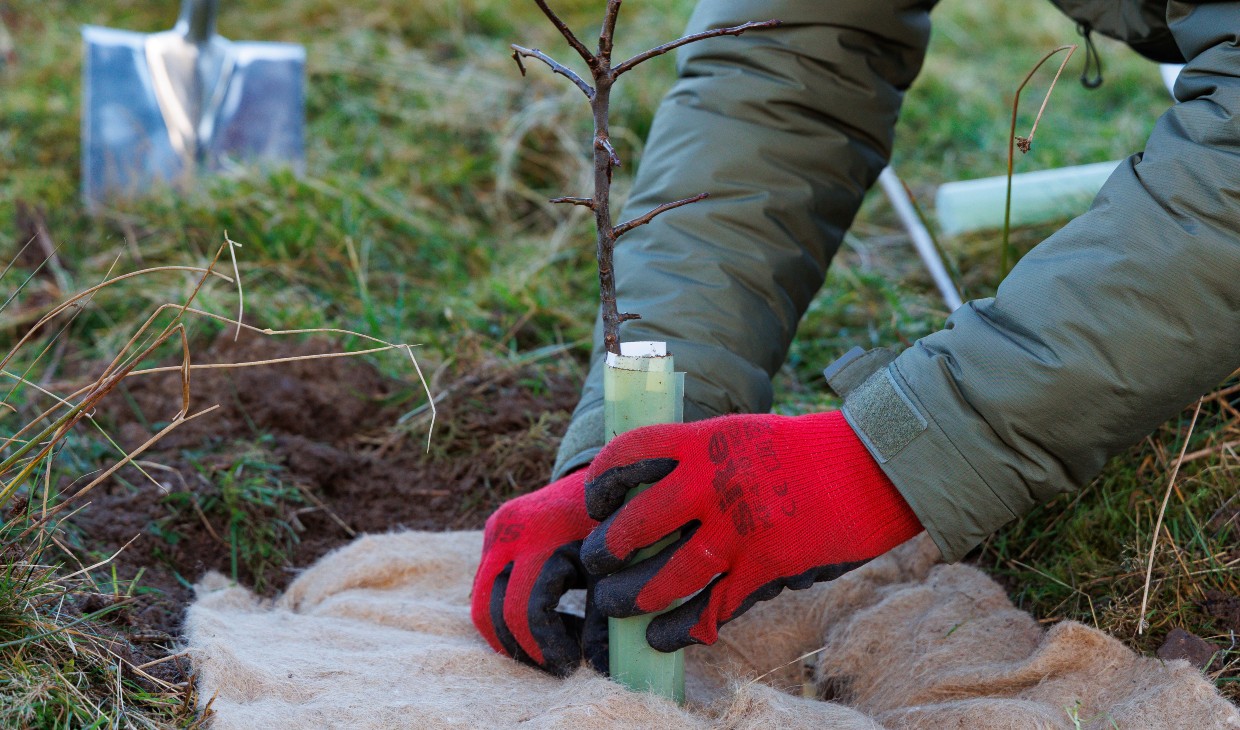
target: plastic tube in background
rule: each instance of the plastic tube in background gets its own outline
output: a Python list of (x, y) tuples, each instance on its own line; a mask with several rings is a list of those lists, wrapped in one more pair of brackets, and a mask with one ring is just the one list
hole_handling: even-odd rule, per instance
[[(1013, 175), (1011, 221), (1013, 227), (1043, 223), (1071, 218), (1084, 212), (1107, 179), (1119, 165), (1119, 160), (1084, 165), (1036, 171)], [(936, 192), (935, 209), (940, 228), (945, 235), (952, 236), (972, 231), (1002, 228), (1007, 187), (1006, 175), (942, 184)]]

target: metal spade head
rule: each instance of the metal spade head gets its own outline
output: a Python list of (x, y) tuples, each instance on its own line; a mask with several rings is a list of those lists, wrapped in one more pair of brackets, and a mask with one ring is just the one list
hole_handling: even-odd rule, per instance
[(219, 0), (183, 0), (179, 20), (170, 32), (144, 34), (92, 26), (83, 27), (84, 59), (82, 190), (84, 200), (92, 206), (116, 197), (133, 197), (159, 184), (188, 185), (197, 173), (251, 166), (288, 165), (300, 173), (303, 164), (304, 92), (304, 47), (285, 43), (231, 42), (214, 34)]
[(4, 19), (2, 14), (0, 14), (0, 71), (4, 70), (5, 66), (15, 63), (17, 56), (14, 41), (5, 24)]

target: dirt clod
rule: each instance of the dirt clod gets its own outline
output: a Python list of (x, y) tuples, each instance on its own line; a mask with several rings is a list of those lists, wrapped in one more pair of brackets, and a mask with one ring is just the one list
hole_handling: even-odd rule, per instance
[(1168, 634), (1163, 644), (1157, 651), (1157, 656), (1164, 661), (1169, 661), (1183, 659), (1199, 669), (1206, 669), (1220, 648), (1188, 631), (1181, 628), (1174, 628)]

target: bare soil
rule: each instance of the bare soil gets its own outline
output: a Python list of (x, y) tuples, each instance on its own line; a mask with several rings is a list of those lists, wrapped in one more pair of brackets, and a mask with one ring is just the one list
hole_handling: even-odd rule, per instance
[[(235, 575), (240, 583), (276, 594), (303, 568), (360, 533), (410, 529), (435, 530), (479, 528), (493, 509), (510, 497), (543, 485), (581, 385), (575, 368), (556, 364), (516, 366), (486, 361), (457, 364), (441, 374), (439, 418), (429, 454), (425, 440), (429, 420), (424, 412), (401, 426), (398, 419), (426, 399), (418, 383), (387, 379), (361, 357), (291, 362), (241, 369), (194, 372), (191, 412), (218, 403), (221, 409), (173, 430), (140, 458), (148, 477), (129, 466), (90, 493), (88, 505), (70, 519), (71, 544), (80, 561), (113, 554), (137, 536), (112, 562), (121, 585), (138, 577), (133, 599), (106, 619), (139, 661), (161, 658), (174, 648), (195, 581), (209, 569)], [(290, 499), (254, 507), (260, 518), (286, 525), (292, 534), (285, 564), (256, 576), (241, 560), (234, 569), (236, 534), (230, 534), (227, 514), (202, 508), (219, 502), (219, 484), (243, 457), (253, 459), (256, 452)], [(179, 374), (137, 378), (106, 402), (98, 418), (124, 448), (135, 448), (181, 408)], [(249, 337), (234, 345), (230, 332), (195, 357), (195, 362), (243, 362), (330, 352), (337, 348), (321, 342), (286, 344), (267, 338)], [(168, 661), (150, 669), (163, 679), (180, 680), (189, 671), (188, 662)], [(78, 608), (89, 612), (117, 600), (101, 587), (100, 595), (83, 597)]]
[(1215, 618), (1223, 629), (1236, 633), (1240, 633), (1240, 596), (1232, 595), (1216, 590), (1206, 590), (1204, 599), (1200, 603), (1202, 609), (1209, 615)]

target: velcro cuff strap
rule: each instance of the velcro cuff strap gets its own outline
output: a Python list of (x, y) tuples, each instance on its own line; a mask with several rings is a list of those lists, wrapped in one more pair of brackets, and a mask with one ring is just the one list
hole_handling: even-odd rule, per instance
[(830, 388), (839, 396), (845, 399), (871, 375), (892, 362), (897, 355), (889, 349), (880, 348), (865, 350), (859, 347), (854, 347), (823, 370), (823, 374)]
[(927, 420), (898, 385), (888, 367), (883, 367), (872, 374), (858, 386), (849, 392), (842, 410), (846, 419), (879, 463), (884, 463), (894, 457), (927, 428)]

